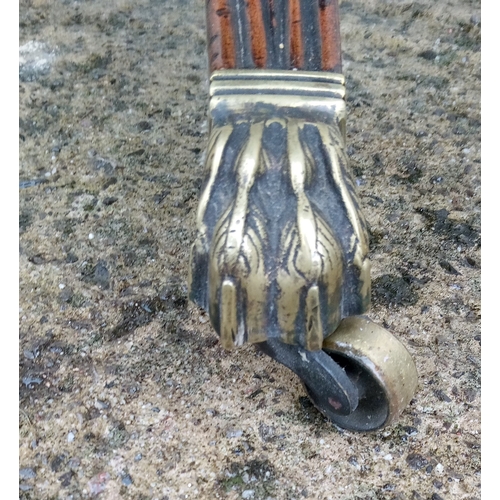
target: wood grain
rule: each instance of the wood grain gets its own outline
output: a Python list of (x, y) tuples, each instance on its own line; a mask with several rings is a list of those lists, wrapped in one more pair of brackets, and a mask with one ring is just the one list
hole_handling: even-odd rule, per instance
[(206, 0), (209, 65), (211, 72), (222, 69), (299, 69), (311, 71), (326, 71), (341, 72), (340, 22), (338, 0)]

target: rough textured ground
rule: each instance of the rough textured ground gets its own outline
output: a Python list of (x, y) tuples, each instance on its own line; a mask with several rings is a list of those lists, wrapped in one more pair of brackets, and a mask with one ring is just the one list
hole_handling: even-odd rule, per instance
[(342, 4), (342, 26), (349, 113), (348, 129), (349, 155), (371, 234), (374, 318), (396, 332), (414, 356), (420, 375), (419, 391), (399, 422), (385, 431), (363, 436), (337, 430), (310, 405), (296, 376), (250, 347), (224, 353), (202, 312), (187, 303), (186, 282), (190, 245), (194, 238), (197, 197), (203, 175), (202, 159), (207, 137), (207, 70), (203, 0), (157, 0), (21, 0), (20, 9), (20, 496), (24, 499), (184, 499), (188, 498), (319, 499), (478, 499), (480, 495), (480, 143), (480, 1), (349, 1)]

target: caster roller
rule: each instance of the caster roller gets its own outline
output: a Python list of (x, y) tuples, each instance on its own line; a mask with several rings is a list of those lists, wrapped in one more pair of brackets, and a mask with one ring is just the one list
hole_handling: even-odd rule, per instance
[(366, 317), (351, 317), (343, 320), (337, 330), (323, 341), (323, 349), (345, 372), (347, 376), (356, 387), (358, 392), (358, 405), (349, 415), (341, 415), (333, 409), (331, 405), (324, 403), (323, 389), (304, 382), (304, 386), (309, 397), (317, 408), (329, 419), (341, 428), (354, 431), (373, 431), (389, 425), (395, 421), (413, 397), (417, 386), (417, 373), (415, 365), (408, 351), (392, 334)]
[(226, 350), (252, 342), (264, 352), (294, 371), (302, 380), (312, 401), (327, 417), (341, 427), (359, 431), (375, 430), (391, 423), (410, 400), (416, 385), (415, 368), (405, 348), (385, 330), (363, 317), (370, 305), (370, 268), (367, 229), (350, 171), (346, 145), (345, 79), (342, 73), (338, 1), (310, 0), (278, 1), (272, 0), (206, 0), (210, 82), (208, 114), (210, 129), (206, 158), (206, 174), (197, 212), (197, 233), (190, 257), (189, 298), (209, 313), (212, 325)]

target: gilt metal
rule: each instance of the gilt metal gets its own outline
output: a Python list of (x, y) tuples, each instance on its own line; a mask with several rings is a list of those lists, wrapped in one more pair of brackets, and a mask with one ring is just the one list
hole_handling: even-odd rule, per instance
[(345, 129), (346, 115), (344, 78), (342, 74), (301, 71), (266, 70), (220, 70), (211, 74), (209, 114), (210, 136), (206, 159), (206, 177), (197, 214), (197, 236), (192, 251), (189, 283), (191, 300), (209, 312), (212, 325), (219, 335), (223, 346), (229, 349), (243, 344), (278, 340), (311, 351), (320, 350), (326, 337), (336, 330), (343, 318), (362, 314), (368, 309), (370, 300), (370, 268), (366, 224), (361, 214), (345, 151)]

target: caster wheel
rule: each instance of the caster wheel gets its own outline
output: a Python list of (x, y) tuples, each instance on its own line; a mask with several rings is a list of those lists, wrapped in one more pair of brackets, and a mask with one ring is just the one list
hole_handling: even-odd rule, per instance
[(392, 423), (409, 403), (413, 396), (417, 387), (417, 373), (415, 365), (408, 351), (392, 334), (366, 317), (357, 316), (344, 319), (335, 332), (324, 340), (323, 349), (332, 359), (344, 369), (349, 378), (357, 386), (359, 399), (357, 407), (348, 415), (338, 415), (331, 406), (323, 401), (321, 395), (304, 384), (307, 394), (319, 411), (341, 428), (354, 431), (375, 431)]

